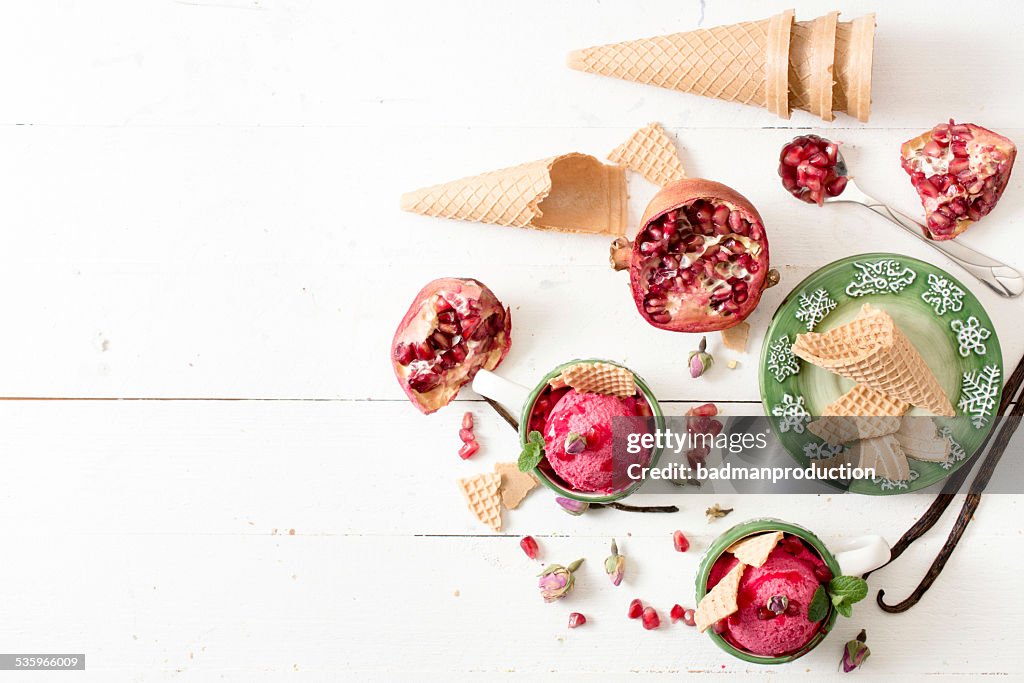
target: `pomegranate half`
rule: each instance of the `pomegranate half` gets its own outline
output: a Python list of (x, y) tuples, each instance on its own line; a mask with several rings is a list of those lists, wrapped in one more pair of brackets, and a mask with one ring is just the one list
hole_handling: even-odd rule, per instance
[(632, 244), (621, 237), (612, 244), (611, 261), (617, 271), (628, 267), (633, 298), (639, 312), (651, 325), (662, 329), (683, 332), (706, 332), (726, 329), (743, 321), (756, 307), (764, 289), (778, 283), (778, 273), (769, 270), (768, 241), (760, 214), (746, 198), (723, 184), (707, 180), (686, 178), (669, 184), (656, 194), (644, 212), (639, 233)]
[(901, 162), (919, 195), (925, 210), (929, 236), (935, 240), (953, 239), (992, 210), (1000, 198), (1009, 180), (1016, 153), (1015, 144), (1005, 137), (974, 124), (957, 124), (951, 119), (948, 124), (943, 123), (901, 145)]
[(442, 278), (430, 282), (419, 292), (400, 323), (392, 341), (391, 354), (393, 368), (398, 381), (409, 398), (423, 413), (429, 414), (450, 403), (464, 385), (470, 382), (481, 367), (491, 371), (501, 363), (511, 346), (511, 314), (487, 286), (473, 279), (455, 278)]

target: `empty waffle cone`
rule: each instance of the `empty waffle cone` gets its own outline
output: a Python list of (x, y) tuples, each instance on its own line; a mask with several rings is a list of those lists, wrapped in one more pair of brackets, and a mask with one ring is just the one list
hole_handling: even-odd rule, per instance
[(835, 84), (833, 92), (833, 107), (835, 111), (845, 112), (863, 122), (868, 122), (870, 111), (874, 35), (876, 22), (874, 14), (869, 14), (849, 22), (840, 22), (837, 28), (835, 50)]
[(604, 164), (592, 156), (576, 153), (569, 153), (434, 186), (403, 194), (400, 207), (404, 210), (430, 216), (510, 226), (570, 232), (623, 235), (627, 226), (627, 192), (623, 167)]
[(859, 457), (858, 466), (863, 469), (869, 468), (874, 470), (875, 476), (895, 481), (905, 481), (909, 479), (910, 473), (909, 462), (894, 434), (859, 441), (852, 450)]
[(903, 401), (892, 398), (881, 392), (861, 384), (857, 384), (848, 392), (832, 403), (826, 406), (821, 413), (822, 417), (837, 416), (880, 416), (901, 417), (909, 408), (909, 404)]
[(827, 121), (833, 120), (833, 83), (837, 26), (839, 12), (831, 12), (811, 21), (795, 23), (792, 29), (789, 57), (789, 87), (791, 107), (807, 111)]
[(609, 153), (608, 159), (613, 162), (643, 175), (646, 179), (661, 187), (685, 177), (685, 171), (677, 153), (675, 146), (659, 123), (654, 122), (638, 130), (628, 139)]
[(765, 108), (787, 119), (789, 115), (788, 62), (790, 35), (794, 14), (791, 9), (766, 19), (587, 48), (572, 52), (566, 62), (573, 69)]
[(899, 430), (901, 423), (901, 417), (866, 417), (844, 416), (829, 416), (820, 418), (807, 425), (808, 430), (831, 445), (838, 445), (862, 439), (868, 439), (893, 434)]
[(891, 397), (930, 411), (939, 416), (952, 416), (956, 413), (933, 373), (909, 340), (896, 326), (891, 317), (884, 311), (865, 304), (856, 318), (848, 323), (833, 328), (824, 333), (806, 333), (798, 335), (792, 350), (795, 355), (813, 364), (879, 391)]
[(500, 531), (501, 527), (501, 497), (499, 491), (502, 476), (496, 471), (459, 479), (458, 484), (470, 509), (478, 519), (493, 530)]
[(570, 387), (579, 392), (611, 395), (621, 397), (635, 396), (637, 390), (633, 373), (626, 369), (612, 364), (596, 362), (598, 363), (578, 363), (562, 370), (559, 376), (552, 379), (548, 382), (553, 388)]

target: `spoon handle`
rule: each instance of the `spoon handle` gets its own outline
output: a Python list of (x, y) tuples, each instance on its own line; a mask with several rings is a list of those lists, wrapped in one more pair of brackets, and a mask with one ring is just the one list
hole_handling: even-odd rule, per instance
[(1008, 298), (1016, 297), (1024, 293), (1024, 276), (1010, 266), (967, 247), (952, 240), (938, 241), (926, 238), (926, 227), (912, 218), (859, 191), (848, 197), (843, 194), (842, 199), (863, 205), (890, 221), (941, 253), (967, 271), (999, 295)]

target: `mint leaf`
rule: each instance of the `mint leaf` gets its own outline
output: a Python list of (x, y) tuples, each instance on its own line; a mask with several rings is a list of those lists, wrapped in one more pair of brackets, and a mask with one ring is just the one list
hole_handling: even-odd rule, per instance
[(852, 617), (852, 605), (844, 600), (840, 602), (835, 605), (838, 612), (844, 616), (848, 618)]
[(834, 578), (829, 582), (828, 591), (833, 597), (840, 596), (847, 604), (851, 605), (864, 599), (868, 593), (868, 587), (866, 581), (860, 578), (851, 576), (839, 576)]
[(819, 622), (827, 616), (828, 608), (828, 599), (824, 586), (818, 586), (808, 607), (807, 613), (807, 617), (810, 622)]
[(520, 454), (518, 461), (518, 470), (525, 472), (529, 472), (538, 466), (544, 454), (544, 443), (542, 435), (539, 431), (534, 430), (529, 433), (528, 441)]

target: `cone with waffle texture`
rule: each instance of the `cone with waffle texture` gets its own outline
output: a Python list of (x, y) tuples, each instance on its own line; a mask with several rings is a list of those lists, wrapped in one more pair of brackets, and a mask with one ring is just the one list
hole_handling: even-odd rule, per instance
[(501, 496), (499, 490), (501, 482), (501, 473), (491, 472), (459, 479), (458, 484), (470, 509), (479, 520), (496, 532), (501, 530)]
[(906, 336), (897, 328), (891, 317), (884, 311), (865, 304), (854, 320), (822, 333), (799, 334), (792, 348), (794, 354), (806, 361), (900, 400), (942, 416), (954, 416), (955, 412), (934, 374)]
[(739, 586), (745, 567), (744, 562), (738, 562), (700, 601), (694, 615), (696, 625), (701, 633), (718, 621), (736, 612), (739, 608), (737, 601)]
[(571, 387), (578, 392), (611, 395), (621, 397), (629, 397), (636, 394), (636, 387), (634, 375), (627, 369), (607, 363), (577, 363), (562, 370), (560, 375), (550, 380), (549, 384), (554, 388)]
[(811, 21), (795, 22), (792, 9), (765, 19), (593, 47), (571, 52), (567, 63), (573, 69), (760, 107), (787, 119), (794, 108), (806, 110), (830, 121), (834, 111), (845, 111), (865, 122), (869, 114), (874, 24), (874, 14), (849, 22), (837, 22), (838, 12), (832, 12)]
[(859, 459), (858, 466), (863, 469), (873, 469), (876, 477), (897, 481), (905, 481), (909, 479), (910, 473), (909, 462), (894, 434), (859, 441), (852, 449)]
[(653, 183), (662, 187), (673, 181), (683, 179), (686, 174), (674, 145), (660, 124), (654, 122), (638, 130), (628, 139), (609, 153), (608, 158), (612, 162), (639, 173)]
[(623, 235), (627, 226), (627, 194), (623, 167), (603, 164), (595, 158), (584, 154), (572, 153), (527, 163), (422, 189), (404, 194), (400, 205), (403, 210), (430, 216), (534, 229), (613, 235)]
[(880, 416), (901, 417), (909, 408), (909, 404), (903, 401), (891, 397), (881, 392), (861, 384), (857, 384), (848, 392), (824, 408), (821, 413), (822, 417), (839, 416)]

